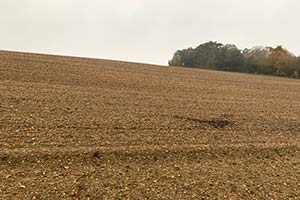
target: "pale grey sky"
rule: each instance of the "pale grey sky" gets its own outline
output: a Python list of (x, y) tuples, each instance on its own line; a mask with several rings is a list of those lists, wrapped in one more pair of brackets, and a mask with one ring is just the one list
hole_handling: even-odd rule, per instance
[(300, 0), (294, 0), (0, 0), (0, 49), (46, 53), (81, 56), (161, 64), (166, 64), (176, 50), (188, 47), (194, 47), (209, 40), (235, 44), (240, 48), (251, 47), (257, 45), (283, 45), (297, 55), (300, 55), (300, 29), (299, 25), (300, 13)]

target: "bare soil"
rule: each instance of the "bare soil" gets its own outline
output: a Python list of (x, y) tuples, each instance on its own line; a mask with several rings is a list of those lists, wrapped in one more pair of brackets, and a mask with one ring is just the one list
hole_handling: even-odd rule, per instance
[(158, 66), (114, 61), (8, 52), (0, 51), (0, 199), (243, 199), (300, 199), (300, 80), (272, 77)]

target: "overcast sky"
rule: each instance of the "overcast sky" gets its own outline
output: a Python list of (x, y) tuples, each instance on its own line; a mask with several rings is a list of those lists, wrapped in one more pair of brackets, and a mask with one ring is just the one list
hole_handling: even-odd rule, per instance
[(161, 64), (166, 64), (176, 50), (196, 46), (207, 41), (218, 41), (222, 43), (234, 43), (240, 48), (251, 47), (257, 45), (283, 45), (297, 55), (300, 55), (300, 0), (294, 0), (0, 0), (0, 49), (81, 56)]

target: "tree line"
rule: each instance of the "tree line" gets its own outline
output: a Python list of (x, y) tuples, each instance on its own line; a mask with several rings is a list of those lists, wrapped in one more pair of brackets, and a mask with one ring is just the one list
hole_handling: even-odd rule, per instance
[(239, 50), (234, 44), (228, 44), (224, 45), (220, 43), (211, 41), (206, 43), (202, 44), (195, 48), (190, 48), (177, 51), (169, 62), (170, 67), (171, 66), (190, 67), (195, 68), (219, 70), (237, 72), (261, 74), (281, 76), (295, 78), (300, 78), (300, 55), (299, 58), (281, 46), (274, 47), (254, 47), (250, 49)]

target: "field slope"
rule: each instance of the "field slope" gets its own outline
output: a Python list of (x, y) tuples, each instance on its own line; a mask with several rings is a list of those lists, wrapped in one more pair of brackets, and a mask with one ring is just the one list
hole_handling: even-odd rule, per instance
[(300, 197), (300, 81), (290, 79), (168, 67), (103, 60), (9, 52), (0, 51), (0, 199), (195, 199), (216, 197), (222, 199), (296, 199)]

